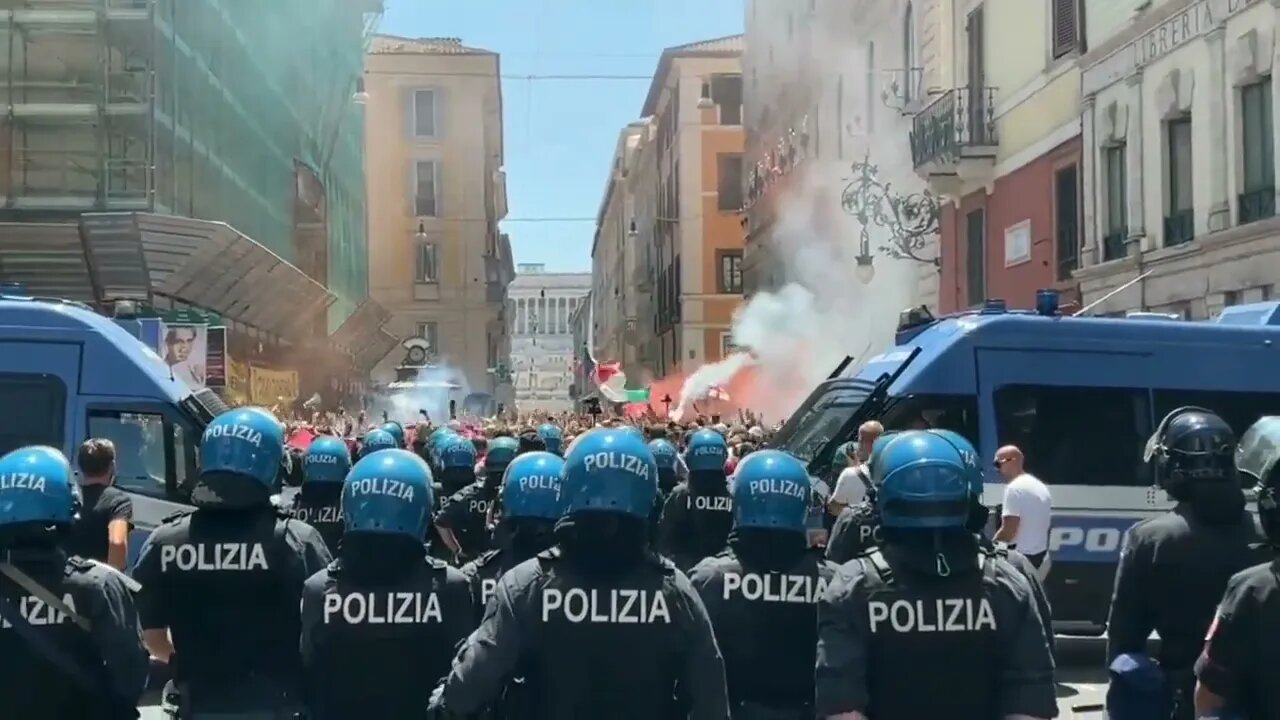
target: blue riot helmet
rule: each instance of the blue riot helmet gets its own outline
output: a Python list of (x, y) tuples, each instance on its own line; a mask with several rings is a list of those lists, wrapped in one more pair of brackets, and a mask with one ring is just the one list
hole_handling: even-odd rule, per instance
[(549, 452), (533, 452), (523, 454), (513, 460), (505, 470), (501, 493), (502, 518), (527, 518), (557, 521), (562, 515), (561, 478), (565, 462), (562, 458)]
[(440, 441), (436, 455), (441, 470), (465, 469), (472, 472), (477, 461), (477, 456), (474, 446), (471, 441), (457, 435), (451, 435)]
[(685, 454), (685, 462), (690, 472), (718, 472), (723, 473), (728, 456), (728, 447), (725, 438), (717, 431), (704, 428), (693, 433), (688, 442)]
[(579, 436), (570, 448), (565, 460), (562, 483), (565, 512), (570, 515), (581, 512), (613, 512), (647, 520), (652, 512), (657, 492), (657, 465), (646, 444), (633, 433), (614, 428), (597, 428)]
[(380, 425), (378, 429), (388, 432), (396, 441), (397, 447), (401, 448), (405, 448), (405, 432), (403, 426), (399, 422), (389, 421)]
[(647, 437), (642, 429), (634, 425), (621, 425), (623, 431), (636, 437), (642, 441), (646, 441)]
[(485, 469), (486, 473), (501, 472), (514, 460), (519, 450), (519, 442), (514, 438), (506, 436), (500, 436), (489, 440), (484, 460)]
[(0, 457), (0, 527), (29, 523), (44, 525), (67, 525), (75, 520), (79, 502), (78, 491), (70, 464), (59, 450), (46, 446), (28, 446), (13, 451)]
[(563, 446), (563, 434), (560, 428), (553, 424), (549, 423), (544, 423), (537, 428), (537, 433), (544, 443), (548, 452), (558, 455), (562, 454)]
[(360, 453), (360, 458), (362, 459), (374, 453), (390, 449), (398, 449), (398, 445), (393, 434), (379, 428), (368, 432), (364, 437), (361, 444)]
[(353, 466), (345, 481), (341, 501), (341, 509), (346, 533), (394, 534), (405, 535), (420, 539), (425, 537), (434, 503), (432, 474), (425, 461), (410, 451), (393, 448), (365, 456)]
[(1234, 464), (1237, 443), (1234, 431), (1220, 416), (1203, 408), (1189, 406), (1176, 409), (1166, 415), (1146, 444), (1143, 459), (1155, 467), (1157, 484), (1173, 497), (1192, 482), (1205, 482), (1236, 481)]
[(660, 471), (670, 471), (674, 472), (677, 465), (677, 460), (678, 452), (675, 446), (669, 441), (665, 439), (656, 439), (648, 442), (648, 447), (653, 455)]
[(342, 483), (353, 464), (348, 446), (343, 440), (330, 436), (320, 436), (313, 440), (307, 450), (303, 462), (305, 483)]
[(281, 470), (285, 466), (284, 428), (271, 413), (261, 408), (249, 407), (228, 411), (214, 418), (205, 429), (200, 442), (200, 476), (192, 492), (192, 504), (204, 507), (240, 507), (265, 503), (277, 489)]
[(879, 461), (885, 447), (901, 433), (898, 431), (884, 433), (874, 441), (871, 452), (868, 458), (867, 464), (870, 477), (873, 486), (877, 487), (881, 484), (882, 476), (879, 471), (883, 467)]
[(789, 530), (799, 533), (807, 532), (807, 520), (812, 498), (812, 484), (805, 465), (790, 454), (777, 450), (761, 450), (750, 454), (741, 460), (737, 467), (732, 485), (734, 527)]
[(970, 494), (981, 497), (983, 493), (984, 478), (977, 451), (972, 444), (965, 437), (954, 431), (941, 429), (931, 429), (927, 431), (946, 439), (954, 446), (966, 463), (966, 467), (970, 468)]
[(878, 472), (881, 478), (876, 504), (883, 525), (887, 528), (961, 528), (967, 525), (970, 509), (971, 472), (960, 452), (949, 440), (932, 432), (923, 430), (899, 432), (880, 451)]

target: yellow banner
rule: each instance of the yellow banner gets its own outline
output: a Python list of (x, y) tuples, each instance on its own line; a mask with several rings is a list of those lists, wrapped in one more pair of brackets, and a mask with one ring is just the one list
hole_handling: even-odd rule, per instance
[(238, 403), (249, 403), (251, 395), (250, 367), (247, 363), (239, 362), (228, 356), (227, 361), (227, 394)]
[(299, 391), (298, 382), (298, 375), (296, 371), (285, 371), (271, 370), (251, 365), (249, 369), (250, 393), (251, 401), (258, 406), (270, 407), (280, 402), (290, 402), (297, 398)]

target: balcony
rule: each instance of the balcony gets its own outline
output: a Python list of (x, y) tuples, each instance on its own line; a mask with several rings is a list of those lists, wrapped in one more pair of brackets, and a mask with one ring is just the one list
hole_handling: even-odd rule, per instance
[(956, 194), (961, 191), (961, 183), (984, 183), (989, 179), (994, 167), (998, 138), (994, 118), (995, 88), (966, 88), (947, 90), (913, 117), (910, 141), (913, 164), (917, 174), (931, 184), (934, 190), (943, 194)]
[(924, 87), (924, 69), (916, 67), (885, 70), (881, 72), (881, 99), (885, 106), (898, 111), (904, 115), (913, 115), (919, 112), (930, 99)]
[(1163, 227), (1164, 233), (1164, 247), (1171, 247), (1188, 243), (1194, 238), (1194, 227), (1195, 221), (1193, 209), (1184, 209), (1174, 211), (1164, 219)]
[(1102, 261), (1107, 262), (1127, 257), (1128, 253), (1126, 238), (1127, 232), (1123, 229), (1119, 229), (1107, 234), (1103, 239), (1102, 251), (1103, 253)]
[(1238, 222), (1242, 225), (1266, 219), (1275, 216), (1275, 187), (1264, 187), (1254, 190), (1245, 192), (1238, 195)]

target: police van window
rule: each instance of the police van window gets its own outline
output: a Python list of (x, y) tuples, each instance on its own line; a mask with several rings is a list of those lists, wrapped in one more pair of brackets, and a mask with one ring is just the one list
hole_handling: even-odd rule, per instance
[(60, 449), (64, 447), (66, 388), (60, 378), (50, 375), (19, 373), (0, 373), (0, 408), (5, 408), (6, 412), (0, 413), (0, 455), (28, 445), (49, 445)]
[(116, 449), (116, 486), (124, 490), (152, 497), (166, 497), (165, 421), (162, 415), (156, 414), (93, 410), (88, 415), (88, 433), (90, 437), (111, 439)]
[(187, 483), (195, 481), (195, 464), (196, 448), (192, 446), (188, 439), (190, 435), (181, 423), (172, 423), (174, 455), (174, 477), (177, 490), (184, 498), (190, 496), (190, 487)]
[(998, 445), (1017, 445), (1025, 454), (1027, 470), (1048, 484), (1106, 486), (1143, 486), (1151, 484), (1151, 475), (1142, 459), (1142, 449), (1151, 431), (1148, 391), (1142, 389), (1067, 387), (1011, 385), (999, 388), (994, 394)]
[[(1259, 418), (1268, 415), (1280, 415), (1280, 394), (1268, 393), (1212, 391), (1156, 390), (1153, 392), (1154, 404), (1154, 418), (1157, 423), (1171, 411), (1180, 407), (1189, 406), (1203, 407), (1216, 413), (1228, 423), (1239, 437)], [(1245, 485), (1252, 485), (1252, 479), (1241, 477)]]
[(977, 445), (979, 439), (976, 396), (964, 395), (914, 395), (893, 401), (880, 419), (886, 430), (901, 430), (930, 428), (950, 430), (958, 433)]

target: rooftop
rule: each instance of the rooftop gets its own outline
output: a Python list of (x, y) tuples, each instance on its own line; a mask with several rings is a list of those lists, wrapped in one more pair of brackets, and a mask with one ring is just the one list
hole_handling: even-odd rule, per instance
[(590, 289), (592, 281), (592, 276), (590, 272), (574, 273), (557, 273), (544, 271), (533, 273), (518, 273), (508, 287), (509, 292), (522, 290), (557, 289), (578, 289), (584, 293)]
[(419, 54), (444, 55), (497, 55), (492, 51), (463, 45), (460, 38), (442, 37), (409, 38), (399, 36), (378, 34), (373, 37), (369, 52), (374, 55)]
[(655, 114), (660, 93), (664, 87), (673, 62), (681, 57), (741, 57), (745, 48), (744, 35), (738, 34), (694, 42), (665, 49), (661, 55), (641, 112), (642, 117), (650, 116)]

